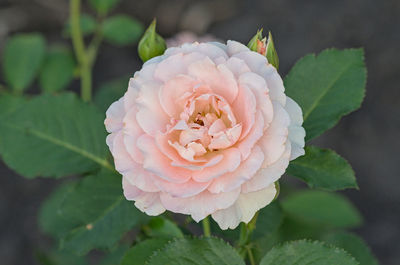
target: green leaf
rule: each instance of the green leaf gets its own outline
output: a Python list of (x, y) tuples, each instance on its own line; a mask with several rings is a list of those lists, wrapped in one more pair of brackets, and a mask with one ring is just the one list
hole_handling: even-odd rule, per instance
[[(93, 16), (92, 16), (88, 14), (81, 14), (80, 19), (80, 26), (82, 35), (85, 36), (92, 34), (95, 31), (96, 27), (96, 21)], [(71, 35), (71, 25), (69, 21), (65, 24), (65, 26), (63, 31), (63, 35), (70, 37)]]
[(99, 265), (117, 265), (121, 264), (123, 258), (126, 252), (128, 251), (129, 247), (129, 246), (125, 244), (122, 244), (115, 249), (114, 249), (110, 252), (105, 254), (105, 255), (98, 264)]
[(61, 248), (77, 254), (82, 255), (95, 248), (111, 248), (118, 242), (123, 235), (135, 226), (142, 223), (147, 220), (147, 216), (136, 209), (133, 203), (126, 200), (123, 194), (121, 184), (121, 176), (115, 173), (111, 174), (108, 172), (102, 172), (98, 174), (86, 177), (80, 181), (62, 203), (60, 210), (62, 217), (76, 224), (61, 240)]
[(21, 92), (25, 90), (33, 81), (36, 76), (44, 58), (45, 52), (45, 41), (41, 35), (37, 34), (20, 34), (12, 37), (6, 42), (3, 57), (3, 64), (4, 76), (7, 82), (14, 91)]
[(366, 81), (366, 68), (364, 62), (364, 54), (362, 49), (349, 49), (345, 50), (329, 49), (322, 52), (317, 56), (313, 54), (306, 56), (298, 61), (288, 74), (285, 79), (286, 94), (297, 102), (301, 107), (303, 111), (304, 121), (303, 125), (306, 130), (306, 141), (318, 136), (335, 125), (339, 121), (341, 117), (359, 108), (364, 97)]
[(363, 265), (378, 265), (378, 262), (371, 252), (369, 248), (362, 239), (358, 236), (354, 234), (346, 232), (334, 232), (324, 237), (323, 240), (329, 243), (345, 250), (353, 256), (358, 261)]
[(127, 90), (128, 86), (129, 78), (128, 76), (126, 77), (120, 78), (109, 82), (102, 85), (97, 93), (95, 93), (94, 101), (95, 105), (97, 105), (101, 111), (105, 113), (112, 103), (122, 97)]
[(93, 106), (84, 103), (71, 93), (66, 93), (58, 96), (50, 95), (41, 95), (29, 101), (20, 108), (0, 121), (0, 149), (2, 157), (6, 164), (20, 174), (29, 178), (38, 176), (51, 177), (57, 177), (88, 172), (96, 169), (101, 166), (113, 170), (113, 168), (106, 159), (107, 151), (105, 140), (106, 135), (103, 123), (104, 115)]
[(132, 44), (137, 42), (141, 36), (143, 32), (144, 28), (142, 24), (134, 19), (128, 16), (124, 15), (116, 15), (105, 20), (103, 24), (103, 31), (104, 39), (112, 44), (120, 46)]
[(121, 265), (144, 265), (149, 258), (150, 258), (153, 253), (161, 249), (168, 243), (168, 239), (164, 238), (158, 238), (156, 239), (149, 239), (142, 242), (134, 246), (130, 249), (128, 251), (125, 255), (122, 260)]
[(66, 218), (62, 215), (61, 206), (64, 201), (73, 193), (76, 186), (76, 182), (69, 182), (57, 187), (43, 203), (39, 212), (38, 221), (40, 229), (45, 233), (54, 237), (58, 239), (66, 235), (70, 230), (74, 228), (77, 224), (74, 220)]
[(264, 208), (259, 211), (259, 214), (257, 219), (256, 228), (253, 234), (253, 238), (258, 238), (263, 236), (272, 234), (272, 233), (276, 232), (282, 223), (283, 219), (283, 213), (278, 201), (275, 201), (270, 204)]
[(89, 0), (90, 5), (100, 14), (104, 15), (112, 9), (120, 0)]
[(348, 188), (358, 188), (354, 172), (348, 162), (332, 150), (319, 148), (311, 146), (307, 146), (305, 149), (305, 155), (298, 158), (290, 163), (290, 165), (287, 170), (287, 173), (300, 179), (307, 183), (308, 186), (312, 188), (317, 188), (330, 191), (340, 190)]
[(39, 263), (39, 264), (46, 265), (87, 265), (88, 263), (86, 259), (86, 257), (81, 257), (77, 256), (65, 251), (59, 250), (49, 250), (51, 251), (45, 253), (43, 252), (39, 252), (35, 253), (36, 258)]
[(70, 51), (66, 49), (62, 49), (58, 48), (48, 53), (45, 61), (40, 73), (39, 81), (42, 91), (46, 92), (50, 92), (59, 91), (63, 89), (70, 84), (74, 77), (75, 61), (73, 55)]
[(8, 115), (9, 115), (15, 111), (19, 108), (23, 106), (26, 100), (24, 97), (15, 96), (11, 94), (5, 93), (0, 93), (0, 120)]
[(333, 193), (318, 191), (306, 190), (308, 191), (303, 191), (292, 194), (283, 200), (281, 205), (285, 213), (294, 218), (300, 221), (319, 226), (324, 226), (338, 228), (349, 228), (359, 226), (362, 222), (361, 216), (357, 209), (342, 195)]
[(185, 238), (176, 240), (170, 243), (161, 250), (153, 254), (153, 255), (148, 261), (147, 265), (166, 265), (170, 264), (179, 265), (219, 265), (223, 264), (236, 265), (244, 265), (244, 262), (235, 249), (220, 239), (209, 237), (211, 238), (199, 238), (189, 239)]
[(297, 241), (290, 242), (278, 247), (274, 248), (266, 254), (259, 265), (294, 265), (292, 264), (301, 265), (355, 265), (359, 264), (356, 260), (343, 250), (325, 245), (321, 242), (315, 241), (313, 242), (303, 240)]
[(166, 238), (183, 237), (183, 233), (175, 223), (165, 218), (161, 217), (155, 217), (150, 220), (149, 223), (142, 228), (147, 236), (150, 237), (162, 237)]

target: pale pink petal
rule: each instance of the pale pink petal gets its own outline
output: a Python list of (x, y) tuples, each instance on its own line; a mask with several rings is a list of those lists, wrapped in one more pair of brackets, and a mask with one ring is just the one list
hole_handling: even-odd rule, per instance
[(123, 120), (124, 126), (123, 131), (125, 135), (124, 138), (124, 143), (126, 148), (128, 152), (132, 158), (134, 160), (138, 163), (142, 163), (143, 162), (143, 158), (142, 154), (138, 148), (137, 147), (137, 140), (144, 132), (139, 125), (136, 120), (136, 114), (137, 112), (135, 108), (131, 108), (131, 109), (126, 115)]
[(165, 112), (171, 117), (179, 117), (179, 114), (183, 111), (185, 103), (188, 97), (193, 93), (193, 89), (197, 82), (192, 78), (186, 75), (178, 75), (168, 81), (161, 87), (159, 95), (159, 100)]
[(253, 126), (255, 121), (255, 115), (257, 103), (256, 104), (256, 99), (252, 91), (246, 86), (239, 86), (239, 92), (238, 96), (231, 106), (238, 122), (242, 124), (242, 133), (240, 139), (242, 139), (246, 137)]
[(264, 79), (258, 75), (252, 72), (248, 72), (240, 75), (239, 80), (239, 86), (242, 86), (250, 88), (254, 94), (257, 102), (257, 109), (260, 109), (264, 115), (265, 128), (267, 128), (271, 122), (273, 118), (273, 106), (269, 96), (269, 91), (266, 83)]
[(191, 171), (185, 168), (177, 167), (171, 165), (171, 160), (162, 153), (160, 151), (155, 143), (155, 139), (148, 135), (143, 135), (137, 140), (137, 145), (139, 149), (143, 154), (144, 159), (143, 166), (145, 169), (150, 171), (164, 180), (169, 181), (175, 183), (182, 183), (186, 182), (190, 179), (191, 175)]
[(195, 52), (198, 53), (205, 55), (211, 59), (213, 60), (217, 58), (224, 58), (228, 59), (228, 57), (226, 53), (224, 48), (220, 48), (222, 47), (218, 43), (212, 42), (214, 43), (201, 43), (196, 42), (192, 43), (186, 43), (184, 44), (180, 47), (175, 47), (167, 49), (164, 54), (168, 56), (170, 56), (179, 53), (190, 54)]
[(142, 84), (141, 88), (140, 93), (136, 101), (138, 107), (138, 111), (136, 115), (136, 119), (141, 128), (148, 134), (154, 136), (157, 132), (166, 130), (166, 127), (170, 120), (167, 114), (165, 113), (160, 104), (158, 95), (161, 84), (157, 82), (153, 81)]
[(242, 156), (242, 160), (243, 160), (247, 159), (250, 154), (252, 149), (258, 140), (263, 136), (264, 130), (264, 121), (263, 114), (259, 110), (255, 115), (255, 120), (254, 125), (251, 129), (247, 136), (236, 144), (235, 146), (240, 150)]
[(104, 122), (106, 128), (109, 133), (117, 131), (121, 129), (123, 125), (122, 120), (125, 115), (124, 104), (124, 98), (122, 97), (117, 101), (111, 104), (111, 105), (106, 112), (106, 118)]
[(207, 191), (204, 191), (197, 195), (187, 198), (183, 198), (173, 197), (166, 193), (161, 193), (160, 199), (162, 203), (166, 209), (173, 212), (191, 215), (194, 220), (198, 222), (216, 211), (221, 209), (225, 209), (231, 206), (237, 199), (240, 193), (240, 188), (239, 188), (230, 192), (218, 194), (214, 194)]
[(162, 191), (169, 194), (173, 197), (185, 198), (188, 197), (194, 196), (205, 190), (210, 184), (212, 182), (197, 182), (191, 179), (184, 183), (172, 183), (159, 178), (154, 178), (154, 184)]
[(144, 192), (132, 185), (123, 177), (123, 188), (125, 197), (129, 200), (135, 200), (135, 206), (140, 210), (151, 216), (156, 216), (162, 214), (165, 210), (164, 206), (161, 204), (159, 192), (154, 193)]
[(288, 136), (288, 127), (290, 124), (290, 119), (288, 114), (284, 108), (277, 102), (273, 102), (275, 112), (273, 120), (268, 128), (265, 132), (263, 137), (260, 139), (258, 143), (262, 149), (265, 155), (265, 159), (263, 164), (263, 168), (264, 168), (273, 163), (282, 155), (285, 150), (285, 146)]
[(134, 161), (128, 153), (125, 146), (124, 141), (124, 135), (120, 130), (115, 136), (113, 139), (112, 149), (111, 152), (114, 158), (114, 162), (116, 170), (121, 173), (132, 169), (135, 162)]
[(159, 178), (150, 172), (145, 170), (142, 165), (141, 165), (134, 162), (133, 161), (134, 165), (132, 169), (122, 173), (123, 176), (133, 185), (145, 192), (157, 192), (161, 189), (157, 187), (154, 182), (154, 178), (155, 179)]
[(206, 57), (205, 59), (197, 61), (188, 66), (188, 73), (192, 76), (198, 79), (202, 82), (210, 86), (214, 93), (221, 96), (229, 102), (232, 103), (237, 96), (238, 92), (238, 89), (236, 81), (231, 71), (223, 64), (216, 66), (210, 58)]
[(256, 212), (272, 202), (276, 194), (275, 184), (271, 184), (271, 185), (264, 189), (260, 190), (256, 192), (248, 193), (241, 193), (239, 197), (235, 203), (231, 207), (217, 211), (212, 214), (212, 218), (217, 222), (220, 228), (224, 230), (229, 228), (234, 229), (238, 226), (240, 222), (248, 223), (252, 219)]
[(245, 61), (251, 70), (253, 72), (259, 75), (264, 78), (268, 86), (271, 99), (279, 102), (283, 105), (285, 105), (286, 99), (284, 92), (284, 87), (283, 82), (279, 74), (276, 69), (272, 65), (268, 63), (266, 57), (258, 53), (250, 51), (243, 51), (245, 52), (240, 52), (233, 55), (233, 57), (239, 58)]
[(269, 95), (271, 99), (271, 100), (278, 101), (281, 105), (285, 105), (286, 103), (286, 97), (284, 93), (285, 90), (282, 78), (281, 77), (277, 71), (272, 65), (268, 64), (267, 66), (259, 69), (256, 73), (263, 77), (266, 81), (267, 85), (269, 89)]
[(291, 98), (287, 97), (285, 108), (288, 113), (291, 120), (291, 123), (289, 127), (289, 139), (292, 145), (292, 150), (290, 160), (293, 160), (300, 156), (305, 154), (304, 148), (305, 144), (305, 131), (303, 127), (302, 128), (303, 118), (302, 111), (299, 105), (294, 101)]
[(239, 78), (239, 76), (247, 72), (250, 72), (250, 69), (244, 61), (238, 58), (232, 57), (227, 60), (226, 65), (235, 76), (237, 78)]
[(227, 43), (227, 51), (229, 56), (233, 56), (235, 54), (242, 52), (249, 51), (249, 48), (241, 43), (240, 43), (236, 41), (228, 40)]
[(240, 164), (241, 160), (241, 155), (239, 149), (230, 147), (232, 148), (223, 150), (221, 153), (224, 157), (219, 163), (211, 167), (207, 167), (197, 171), (192, 171), (192, 177), (195, 181), (202, 182), (207, 182), (224, 174), (228, 172), (231, 172), (237, 169)]
[(156, 66), (153, 79), (154, 78), (159, 81), (163, 82), (167, 82), (169, 80), (174, 78), (179, 75), (186, 74), (188, 65), (199, 60), (203, 59), (207, 56), (198, 52), (194, 52), (185, 54), (181, 51), (177, 53), (170, 55), (165, 54), (167, 57)]
[(228, 192), (239, 187), (243, 183), (248, 180), (252, 178), (255, 173), (259, 170), (264, 159), (264, 154), (258, 146), (255, 146), (247, 160), (243, 161), (238, 168), (234, 171), (223, 175), (213, 180), (211, 185), (208, 188), (209, 191), (213, 193)]
[(275, 182), (284, 174), (287, 167), (288, 167), (291, 151), (291, 146), (288, 141), (285, 148), (285, 152), (282, 155), (277, 161), (265, 168), (260, 169), (249, 181), (245, 182), (242, 186), (242, 193), (247, 193), (257, 191), (265, 188)]

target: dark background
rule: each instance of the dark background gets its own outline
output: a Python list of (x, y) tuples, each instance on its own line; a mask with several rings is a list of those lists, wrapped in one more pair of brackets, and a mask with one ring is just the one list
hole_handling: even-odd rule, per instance
[[(362, 109), (342, 119), (339, 125), (314, 141), (318, 145), (334, 149), (353, 164), (361, 190), (345, 191), (365, 217), (365, 225), (356, 231), (366, 240), (382, 264), (400, 265), (400, 141), (398, 137), (400, 130), (400, 28), (400, 0), (335, 0), (310, 0), (306, 1), (286, 0), (256, 1), (217, 0), (203, 1), (181, 0), (164, 1), (144, 0), (133, 1), (123, 0), (113, 13), (124, 13), (135, 17), (147, 25), (153, 17), (158, 17), (158, 26), (161, 33), (168, 37), (182, 30), (190, 30), (199, 34), (210, 33), (223, 40), (230, 39), (247, 42), (260, 26), (272, 30), (280, 59), (282, 77), (296, 61), (307, 53), (320, 51), (326, 48), (335, 47), (341, 48), (364, 47), (368, 71), (367, 94)], [(58, 182), (51, 179), (26, 180), (16, 174), (0, 163), (0, 263), (5, 265), (12, 264), (34, 264), (33, 252), (37, 249), (46, 248), (50, 242), (38, 229), (36, 217), (40, 204)], [(18, 32), (36, 31), (45, 34), (49, 43), (68, 42), (61, 34), (62, 26), (68, 16), (68, 0), (0, 0), (0, 51), (8, 36)], [(107, 80), (133, 73), (140, 68), (136, 47), (116, 48), (103, 44), (94, 71), (94, 82), (96, 86)], [(85, 11), (92, 12), (85, 6)], [(79, 86), (76, 81), (73, 86)]]

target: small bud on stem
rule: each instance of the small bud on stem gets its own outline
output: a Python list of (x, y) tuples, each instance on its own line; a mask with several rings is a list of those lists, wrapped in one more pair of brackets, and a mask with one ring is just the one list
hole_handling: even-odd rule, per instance
[(150, 59), (157, 56), (162, 55), (166, 49), (166, 45), (165, 41), (156, 31), (156, 20), (155, 18), (147, 29), (140, 41), (138, 47), (138, 51), (139, 55), (143, 62), (145, 62)]
[(274, 45), (272, 35), (270, 31), (268, 37), (268, 42), (265, 36), (264, 38), (262, 34), (263, 29), (259, 29), (256, 34), (250, 41), (247, 46), (251, 50), (258, 53), (262, 54), (262, 55), (267, 57), (269, 63), (272, 64), (278, 71), (279, 65), (279, 59)]

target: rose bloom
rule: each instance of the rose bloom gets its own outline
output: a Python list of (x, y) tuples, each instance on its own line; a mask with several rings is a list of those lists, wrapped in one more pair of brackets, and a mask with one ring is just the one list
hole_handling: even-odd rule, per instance
[(147, 61), (141, 70), (135, 73), (124, 96), (110, 106), (106, 114), (105, 126), (108, 132), (107, 143), (113, 155), (116, 169), (122, 174), (123, 190), (126, 198), (135, 202), (136, 207), (149, 215), (159, 215), (166, 210), (189, 215), (197, 222), (210, 215), (224, 229), (237, 227), (240, 222), (249, 222), (257, 211), (270, 203), (277, 193), (274, 183), (284, 174), (290, 160), (304, 154), (304, 143), (305, 131), (301, 126), (303, 121), (301, 108), (284, 94), (284, 87), (281, 77), (264, 56), (249, 50), (245, 45), (229, 40), (226, 45), (219, 43), (193, 43), (167, 49), (163, 55)]

